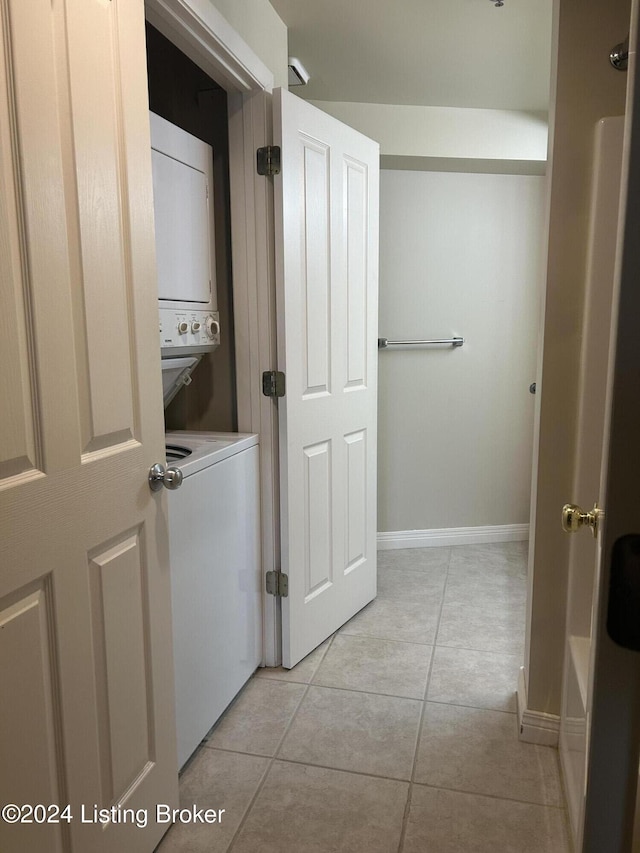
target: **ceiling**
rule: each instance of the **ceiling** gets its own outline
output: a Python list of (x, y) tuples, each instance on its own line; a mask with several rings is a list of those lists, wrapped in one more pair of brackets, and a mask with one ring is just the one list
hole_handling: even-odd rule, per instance
[(299, 58), (312, 77), (307, 87), (296, 87), (295, 93), (312, 100), (340, 101), (542, 111), (548, 110), (552, 0), (504, 0), (504, 6), (495, 8), (493, 0), (269, 0), (289, 29), (289, 55)]

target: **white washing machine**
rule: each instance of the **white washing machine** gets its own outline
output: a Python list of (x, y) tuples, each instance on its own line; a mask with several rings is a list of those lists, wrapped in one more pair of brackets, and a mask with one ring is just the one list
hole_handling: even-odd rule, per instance
[(177, 738), (179, 767), (183, 766), (204, 737), (261, 662), (262, 636), (258, 436), (249, 434), (175, 431), (166, 433), (167, 464), (181, 468), (184, 478), (180, 489), (168, 493), (176, 695)]

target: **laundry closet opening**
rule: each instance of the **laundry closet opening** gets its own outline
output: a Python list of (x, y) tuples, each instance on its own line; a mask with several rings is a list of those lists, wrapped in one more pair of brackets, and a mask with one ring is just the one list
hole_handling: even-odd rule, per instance
[(214, 152), (213, 165), (215, 240), (215, 272), (217, 283), (217, 296), (221, 330), (219, 347), (205, 354), (191, 376), (192, 381), (177, 394), (165, 411), (166, 430), (203, 430), (233, 432), (237, 431), (236, 375), (234, 350), (229, 173), (229, 151), (227, 105), (227, 93), (147, 21), (146, 26), (147, 60), (150, 110), (211, 146)]
[(238, 433), (232, 304), (229, 155), (227, 93), (151, 25), (147, 25), (147, 50), (160, 348), (165, 415), (166, 469), (161, 475), (167, 494), (178, 767), (182, 768), (216, 721), (258, 667), (263, 655), (258, 433)]

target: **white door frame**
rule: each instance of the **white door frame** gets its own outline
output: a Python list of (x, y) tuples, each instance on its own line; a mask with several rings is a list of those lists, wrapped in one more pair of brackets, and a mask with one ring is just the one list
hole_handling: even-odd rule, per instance
[[(272, 187), (270, 179), (256, 175), (256, 149), (270, 143), (272, 135), (271, 101), (274, 79), (272, 73), (218, 11), (206, 0), (145, 0), (147, 20), (228, 92), (234, 322), (235, 332), (236, 384), (239, 431), (260, 434), (261, 521), (262, 527), (262, 572), (279, 569), (278, 421), (276, 403), (262, 395), (261, 371), (276, 368), (275, 284)], [(281, 657), (281, 640), (279, 599), (263, 593), (263, 663), (268, 666), (279, 665)]]

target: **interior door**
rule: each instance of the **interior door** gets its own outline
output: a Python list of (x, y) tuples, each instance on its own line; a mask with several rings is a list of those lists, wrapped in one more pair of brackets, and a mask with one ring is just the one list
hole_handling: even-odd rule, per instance
[(376, 459), (379, 145), (285, 90), (274, 91), (274, 142), (281, 147), (282, 171), (275, 178), (278, 367), (286, 376), (286, 395), (279, 401), (282, 571), (288, 575), (288, 595), (282, 599), (282, 637), (283, 665), (290, 668), (376, 596)]
[(581, 850), (585, 853), (610, 853), (640, 849), (633, 833), (640, 752), (640, 654), (636, 631), (640, 621), (640, 500), (637, 493), (640, 480), (640, 444), (637, 437), (640, 426), (640, 289), (637, 284), (640, 277), (640, 88), (636, 66), (638, 4), (633, 2), (631, 46), (622, 175), (622, 193), (612, 317), (601, 482), (600, 492), (606, 516), (599, 535), (589, 680), (586, 790)]
[[(579, 385), (579, 409), (575, 448), (575, 469), (571, 500), (586, 508), (604, 504), (604, 482), (600, 487), (607, 402), (606, 398), (614, 284), (625, 116), (601, 119), (595, 129), (595, 137), (586, 289)], [(576, 843), (581, 843), (586, 772), (587, 718), (590, 712), (588, 692), (594, 594), (596, 590), (598, 540), (583, 534), (572, 538), (570, 549), (566, 625), (566, 641), (559, 750), (563, 771), (569, 815)]]
[(0, 592), (0, 802), (48, 806), (45, 812), (22, 812), (25, 823), (0, 822), (0, 847), (3, 852), (150, 853), (168, 825), (156, 823), (156, 804), (176, 805), (177, 796), (167, 528), (164, 498), (149, 491), (148, 468), (164, 456), (144, 39), (143, 0), (3, 0), (0, 9), (0, 278), (2, 313), (0, 320), (0, 529), (1, 551)]

